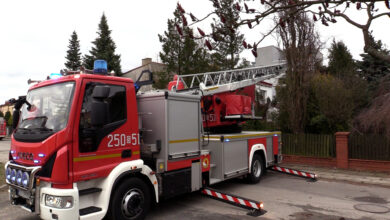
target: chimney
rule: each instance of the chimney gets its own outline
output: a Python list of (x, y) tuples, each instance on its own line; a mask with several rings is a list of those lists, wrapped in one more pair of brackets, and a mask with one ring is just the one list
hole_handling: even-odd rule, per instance
[(145, 65), (150, 64), (152, 62), (152, 58), (145, 58), (143, 59), (142, 60), (142, 66)]

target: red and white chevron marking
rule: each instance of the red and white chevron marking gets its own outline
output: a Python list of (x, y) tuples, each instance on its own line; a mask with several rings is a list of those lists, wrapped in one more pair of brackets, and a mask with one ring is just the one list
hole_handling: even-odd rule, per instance
[(317, 178), (317, 175), (315, 174), (310, 173), (296, 170), (285, 168), (276, 166), (272, 166), (274, 167), (270, 168), (276, 171), (287, 173), (299, 176), (308, 178), (315, 179)]
[(245, 206), (249, 208), (256, 209), (260, 210), (263, 209), (263, 203), (261, 202), (249, 201), (249, 200), (233, 196), (228, 195), (223, 193), (218, 192), (208, 189), (202, 189), (201, 193), (212, 197), (214, 197), (223, 200), (243, 206)]

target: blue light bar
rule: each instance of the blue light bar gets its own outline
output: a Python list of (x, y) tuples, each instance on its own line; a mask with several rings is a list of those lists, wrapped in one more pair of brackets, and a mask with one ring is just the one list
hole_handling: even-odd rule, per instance
[(51, 73), (49, 76), (50, 79), (57, 79), (62, 77), (63, 76), (59, 73)]
[(104, 60), (95, 60), (94, 63), (94, 67), (93, 72), (94, 74), (107, 75), (108, 73), (107, 62)]

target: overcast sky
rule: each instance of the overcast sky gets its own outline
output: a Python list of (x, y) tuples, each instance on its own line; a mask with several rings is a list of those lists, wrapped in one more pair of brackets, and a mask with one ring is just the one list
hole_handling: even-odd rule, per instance
[[(121, 54), (122, 72), (141, 65), (141, 58), (150, 57), (155, 61), (161, 48), (157, 34), (164, 32), (167, 27), (166, 23), (168, 18), (172, 18), (178, 0), (155, 0), (129, 1), (113, 0), (109, 1), (91, 0), (68, 0), (64, 1), (42, 0), (14, 0), (14, 1), (0, 1), (0, 26), (1, 30), (0, 41), (0, 105), (10, 98), (26, 94), (28, 87), (27, 82), (29, 78), (38, 80), (43, 79), (48, 75), (64, 68), (65, 56), (71, 33), (75, 30), (79, 36), (82, 54), (88, 53), (91, 47), (91, 43), (97, 36), (96, 32), (102, 13), (106, 14), (109, 26), (112, 31), (112, 37), (116, 44), (117, 48), (116, 52)], [(327, 27), (322, 26), (318, 27), (322, 40), (329, 45), (333, 38), (344, 41), (355, 58), (359, 60), (359, 55), (363, 50), (362, 35), (359, 30), (343, 22)], [(199, 18), (210, 12), (212, 6), (209, 0), (180, 0), (184, 10), (190, 11)], [(389, 19), (384, 18), (375, 22), (373, 26), (374, 35), (390, 46), (390, 30)], [(258, 29), (249, 31), (246, 27), (240, 31), (245, 34), (248, 42), (253, 42), (259, 35), (259, 31), (265, 32), (270, 27), (270, 23), (265, 23)], [(270, 37), (259, 46), (277, 45), (274, 38)], [(241, 55), (254, 62), (254, 58), (248, 50)], [(207, 27), (202, 27), (207, 30), (209, 22), (201, 24)], [(363, 17), (355, 12), (354, 17)], [(322, 52), (327, 56), (327, 51)]]

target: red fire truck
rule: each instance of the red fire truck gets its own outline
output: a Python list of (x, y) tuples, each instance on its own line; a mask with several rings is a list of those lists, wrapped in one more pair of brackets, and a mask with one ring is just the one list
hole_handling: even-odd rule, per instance
[(2, 117), (0, 117), (0, 140), (2, 140), (6, 135), (6, 122), (4, 118)]
[(107, 75), (107, 64), (100, 60), (95, 62), (93, 74), (81, 72), (66, 75), (60, 74), (52, 74), (50, 79), (37, 83), (30, 88), (27, 96), (16, 100), (14, 116), (19, 122), (12, 136), (10, 155), (6, 166), (6, 181), (9, 186), (10, 198), (11, 203), (39, 215), (43, 219), (101, 219), (105, 216), (110, 219), (143, 219), (147, 213), (151, 204), (180, 194), (192, 192), (228, 179), (246, 176), (253, 184), (259, 181), (266, 168), (281, 162), (280, 132), (238, 132), (236, 125), (250, 118), (255, 118), (253, 111), (253, 91), (255, 83), (282, 72), (279, 65), (211, 73), (180, 76), (171, 84), (169, 91), (155, 91), (136, 94), (140, 87), (151, 82), (151, 80), (133, 82), (131, 79), (116, 77)]

